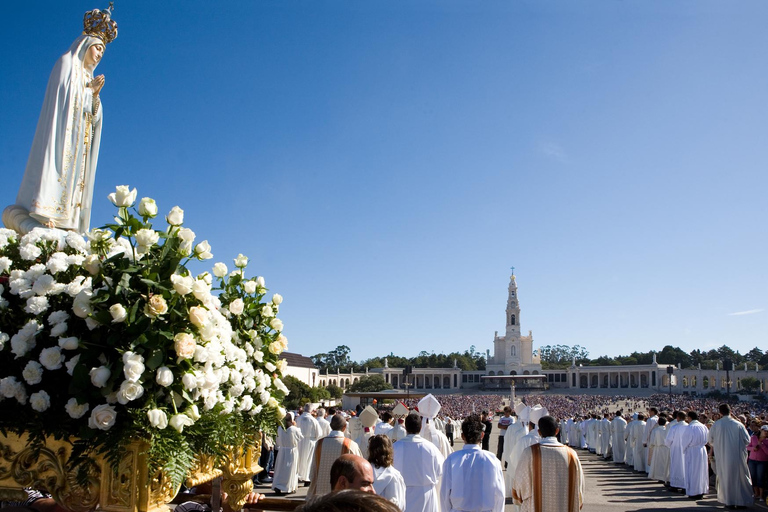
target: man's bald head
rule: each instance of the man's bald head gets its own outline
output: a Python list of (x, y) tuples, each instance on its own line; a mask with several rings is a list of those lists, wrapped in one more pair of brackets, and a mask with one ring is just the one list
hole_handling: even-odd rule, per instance
[(332, 464), (330, 478), (332, 491), (338, 491), (350, 489), (354, 489), (375, 494), (373, 489), (374, 475), (372, 466), (367, 460), (359, 456), (351, 454), (343, 454)]

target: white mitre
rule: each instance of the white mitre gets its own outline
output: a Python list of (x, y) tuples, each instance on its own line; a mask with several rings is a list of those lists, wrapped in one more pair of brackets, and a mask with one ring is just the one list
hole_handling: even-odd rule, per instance
[(369, 405), (360, 413), (359, 417), (360, 421), (365, 428), (369, 428), (374, 427), (379, 417), (377, 412), (374, 408)]
[(428, 394), (418, 402), (417, 406), (419, 414), (423, 417), (429, 419), (433, 418), (437, 415), (441, 408), (441, 406), (437, 399), (431, 394)]
[(408, 409), (402, 402), (398, 402), (396, 406), (393, 409), (392, 413), (393, 417), (398, 418), (403, 418), (409, 414), (409, 410)]
[(527, 429), (527, 424), (529, 423), (530, 413), (530, 409), (532, 409), (528, 406), (524, 406), (518, 411), (516, 406), (516, 412), (518, 415), (520, 419), (521, 423), (523, 423), (526, 427)]
[(537, 404), (530, 409), (529, 422), (534, 424), (538, 429), (538, 421), (544, 416), (548, 415), (548, 412), (546, 408), (542, 406)]

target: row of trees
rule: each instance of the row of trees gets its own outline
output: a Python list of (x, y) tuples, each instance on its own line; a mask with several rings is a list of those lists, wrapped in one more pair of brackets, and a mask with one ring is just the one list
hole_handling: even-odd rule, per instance
[[(725, 345), (719, 348), (706, 351), (696, 349), (690, 352), (686, 352), (678, 347), (667, 345), (660, 351), (656, 353), (656, 361), (661, 364), (680, 364), (682, 368), (697, 368), (700, 364), (702, 369), (715, 369), (719, 363), (721, 369), (726, 358), (733, 362), (734, 368), (743, 367), (744, 362), (752, 364), (756, 363), (762, 368), (768, 365), (768, 352), (763, 352), (760, 348), (756, 347), (743, 355)], [(562, 345), (544, 346), (539, 349), (543, 369), (561, 369), (569, 367), (575, 357), (576, 363), (586, 366), (598, 366), (651, 364), (655, 351), (641, 352), (635, 351), (628, 355), (614, 357), (608, 356), (601, 356), (594, 359), (589, 359), (589, 352), (577, 345), (573, 347)]]
[(329, 352), (316, 354), (310, 357), (320, 371), (332, 373), (339, 371), (345, 372), (352, 371), (362, 371), (366, 368), (384, 368), (386, 358), (390, 367), (401, 367), (412, 366), (418, 368), (452, 368), (455, 360), (457, 366), (464, 371), (484, 370), (486, 365), (485, 354), (477, 351), (474, 345), (462, 353), (454, 352), (447, 354), (423, 351), (416, 356), (410, 358), (395, 355), (391, 353), (387, 356), (375, 357), (356, 362), (351, 360), (349, 356), (351, 350), (347, 345), (342, 345)]

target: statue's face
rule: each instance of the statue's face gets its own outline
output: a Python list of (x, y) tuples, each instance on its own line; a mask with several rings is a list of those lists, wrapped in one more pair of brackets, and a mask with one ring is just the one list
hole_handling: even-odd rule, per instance
[(104, 52), (104, 45), (96, 43), (90, 46), (86, 52), (85, 57), (83, 63), (84, 67), (90, 71), (94, 70), (100, 61), (103, 56)]

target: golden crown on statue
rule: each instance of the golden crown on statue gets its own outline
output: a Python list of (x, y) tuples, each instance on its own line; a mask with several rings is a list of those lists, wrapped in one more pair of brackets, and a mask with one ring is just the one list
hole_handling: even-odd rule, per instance
[(104, 10), (95, 9), (85, 13), (83, 22), (84, 28), (83, 34), (98, 37), (105, 43), (110, 43), (116, 38), (118, 33), (117, 28), (117, 23), (111, 19), (111, 12), (114, 7), (114, 2), (110, 2), (108, 8)]

